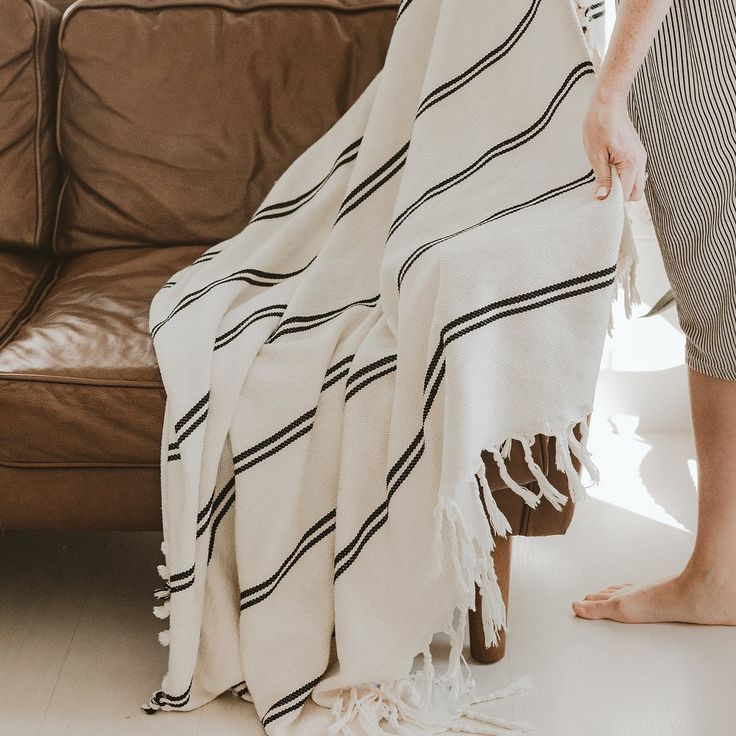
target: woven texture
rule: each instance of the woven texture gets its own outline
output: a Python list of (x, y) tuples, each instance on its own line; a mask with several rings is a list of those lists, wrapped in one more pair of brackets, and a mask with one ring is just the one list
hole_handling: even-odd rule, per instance
[[(591, 463), (571, 430), (590, 413), (616, 275), (627, 271), (632, 256), (621, 252), (624, 212), (620, 186), (602, 203), (594, 198), (594, 178), (581, 142), (581, 123), (595, 75), (585, 34), (597, 19), (565, 0), (406, 0), (400, 8), (384, 67), (346, 114), (283, 173), (242, 233), (213, 247), (163, 286), (151, 303), (150, 327), (168, 396), (161, 454), (166, 565), (157, 614), (171, 623), (160, 639), (170, 646), (168, 670), (148, 709), (192, 709), (231, 689), (253, 702), (268, 734), (306, 734), (307, 701), (331, 709), (331, 734), (442, 733), (461, 718), (476, 724), (472, 733), (496, 733), (497, 724), (467, 710), (479, 697), (462, 658), (465, 612), (474, 606), (474, 583), (483, 593), (483, 623), (489, 642), (505, 620), (491, 556), (492, 539), (480, 497), (484, 493), (493, 526), (502, 535), (508, 528), (484, 481), (481, 451), (489, 450), (503, 473), (512, 437), (529, 449), (536, 433), (556, 437), (557, 460), (578, 495), (583, 491), (570, 454)], [(428, 646), (435, 632), (447, 632), (452, 647), (447, 672), (435, 672)], [(543, 495), (558, 507), (564, 500), (526, 454), (541, 487), (540, 496), (507, 481), (533, 507)], [(414, 656), (423, 653), (424, 665), (414, 672)]]

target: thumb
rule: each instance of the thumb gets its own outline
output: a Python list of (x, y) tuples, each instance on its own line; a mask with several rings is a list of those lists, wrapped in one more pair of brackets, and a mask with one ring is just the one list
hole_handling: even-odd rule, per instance
[(602, 200), (606, 198), (610, 192), (612, 184), (611, 167), (607, 154), (602, 154), (594, 159), (593, 166), (595, 177), (595, 195), (597, 199)]

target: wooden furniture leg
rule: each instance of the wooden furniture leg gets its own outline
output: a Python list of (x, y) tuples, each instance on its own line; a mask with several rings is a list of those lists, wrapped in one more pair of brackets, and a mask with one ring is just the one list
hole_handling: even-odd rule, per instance
[[(505, 653), (506, 637), (506, 630), (499, 632), (497, 645), (488, 647), (485, 640), (480, 612), (481, 598), (480, 592), (476, 585), (476, 611), (469, 611), (470, 648), (473, 659), (481, 663), (493, 663), (502, 659)], [(512, 536), (510, 535), (505, 538), (496, 536), (496, 545), (492, 553), (497, 577), (505, 606), (508, 612), (509, 589), (511, 562)]]

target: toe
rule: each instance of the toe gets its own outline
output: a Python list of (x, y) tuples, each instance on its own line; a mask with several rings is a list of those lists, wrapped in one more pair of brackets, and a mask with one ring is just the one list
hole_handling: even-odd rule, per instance
[(611, 600), (606, 599), (604, 600), (591, 600), (575, 601), (573, 604), (573, 610), (576, 616), (582, 618), (591, 620), (613, 618), (613, 606)]
[(614, 596), (615, 591), (602, 591), (600, 592), (586, 595), (583, 601), (597, 601), (608, 600), (613, 594)]

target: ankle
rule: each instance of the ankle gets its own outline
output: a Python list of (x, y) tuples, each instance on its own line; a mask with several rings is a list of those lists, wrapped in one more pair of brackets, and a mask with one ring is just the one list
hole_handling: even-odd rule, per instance
[(700, 587), (704, 586), (716, 588), (724, 588), (731, 587), (736, 589), (736, 570), (733, 565), (722, 558), (717, 560), (709, 560), (693, 555), (678, 577), (679, 582), (686, 587)]

